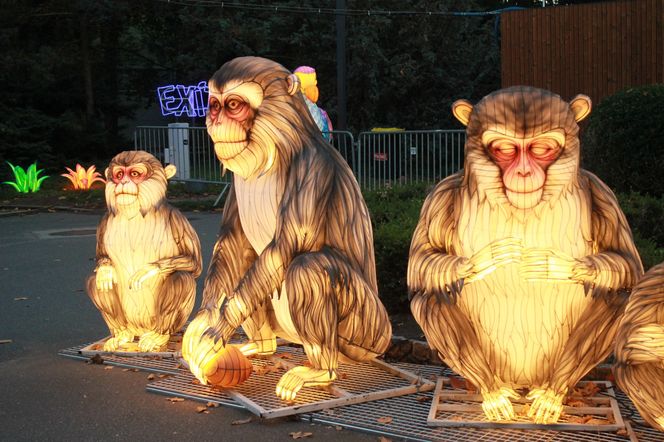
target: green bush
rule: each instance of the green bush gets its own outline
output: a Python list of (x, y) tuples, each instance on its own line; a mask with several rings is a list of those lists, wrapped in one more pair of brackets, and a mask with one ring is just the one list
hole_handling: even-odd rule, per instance
[(582, 155), (583, 167), (595, 173), (616, 192), (625, 193), (633, 191), (658, 196), (664, 195), (664, 110), (664, 83), (627, 89), (604, 99), (591, 114), (588, 126), (583, 139)]
[(627, 218), (633, 233), (634, 239), (642, 259), (645, 268), (647, 269), (654, 265), (664, 261), (664, 223), (664, 196), (659, 198), (641, 195), (637, 193), (633, 192), (626, 194), (618, 194), (617, 196), (621, 207)]
[(378, 285), (381, 299), (391, 313), (409, 312), (406, 278), (409, 250), (413, 232), (419, 219), (420, 211), (424, 200), (429, 191), (427, 185), (422, 183), (381, 190), (366, 191), (364, 195), (371, 215), (373, 227)]

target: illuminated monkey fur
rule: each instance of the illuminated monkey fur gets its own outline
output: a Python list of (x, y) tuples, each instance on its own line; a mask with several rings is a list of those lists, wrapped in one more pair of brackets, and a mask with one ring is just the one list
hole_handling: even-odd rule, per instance
[(386, 311), (378, 298), (370, 218), (358, 185), (350, 169), (338, 152), (323, 139), (303, 100), (296, 77), (279, 64), (262, 58), (241, 57), (224, 64), (209, 81), (210, 99), (207, 126), (217, 155), (224, 167), (234, 172), (234, 179), (224, 210), (221, 229), (206, 278), (202, 308), (185, 332), (182, 352), (193, 373), (205, 384), (206, 368), (240, 324), (251, 340), (242, 349), (243, 353), (272, 354), (276, 348), (276, 335), (302, 344), (312, 367), (295, 367), (282, 376), (275, 391), (282, 399), (293, 399), (302, 386), (330, 384), (335, 378), (339, 359), (343, 357), (355, 361), (367, 360), (383, 353), (391, 340), (391, 327)]
[(664, 431), (664, 262), (648, 270), (634, 287), (619, 327), (616, 339), (614, 374), (618, 384), (634, 403), (644, 419), (660, 431)]
[(515, 87), (494, 92), (474, 106), (462, 99), (453, 104), (453, 113), (467, 128), (464, 169), (440, 182), (427, 197), (411, 243), (408, 277), (412, 311), (430, 343), (450, 367), (476, 385), (483, 396), (483, 410), (492, 421), (515, 417), (510, 399), (519, 397), (514, 389), (529, 388), (528, 399), (534, 399), (528, 414), (538, 423), (557, 422), (566, 392), (592, 367), (608, 356), (629, 291), (644, 271), (627, 222), (611, 190), (593, 174), (579, 168), (578, 122), (590, 113), (591, 101), (581, 94), (568, 103), (553, 93), (535, 88)]
[(167, 179), (175, 175), (175, 167), (171, 165), (163, 167), (155, 157), (145, 151), (125, 151), (115, 156), (106, 170), (106, 199), (108, 210), (97, 228), (96, 272), (87, 280), (87, 291), (109, 328), (112, 336), (104, 345), (105, 351), (116, 351), (139, 337), (138, 348), (144, 352), (158, 351), (166, 345), (170, 335), (183, 327), (193, 308), (195, 300), (195, 278), (200, 275), (202, 263), (198, 236), (184, 216), (165, 201)]

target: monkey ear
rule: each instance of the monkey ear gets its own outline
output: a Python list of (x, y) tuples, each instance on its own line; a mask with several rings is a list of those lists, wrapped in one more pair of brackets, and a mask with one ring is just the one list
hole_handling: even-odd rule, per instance
[(169, 179), (175, 176), (177, 170), (176, 166), (172, 164), (168, 164), (168, 165), (164, 167), (164, 171), (167, 179)]
[(570, 102), (570, 107), (575, 116), (575, 121), (579, 122), (586, 118), (590, 114), (592, 107), (592, 103), (589, 97), (583, 94), (579, 94), (573, 98)]
[(104, 175), (107, 181), (110, 181), (111, 179), (111, 178), (109, 174), (109, 169), (111, 168), (107, 167), (104, 172)]
[(300, 90), (300, 81), (296, 74), (291, 74), (287, 77), (288, 91), (289, 95), (293, 95)]
[(465, 126), (467, 126), (472, 112), (473, 108), (472, 104), (468, 101), (464, 99), (459, 99), (453, 103), (452, 107), (452, 111), (455, 117)]

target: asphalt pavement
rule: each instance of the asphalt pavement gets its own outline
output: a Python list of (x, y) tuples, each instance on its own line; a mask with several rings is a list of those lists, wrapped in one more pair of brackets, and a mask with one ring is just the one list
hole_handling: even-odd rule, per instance
[[(99, 313), (84, 291), (84, 282), (94, 267), (95, 245), (94, 231), (102, 215), (57, 212), (0, 217), (0, 342), (12, 340), (0, 345), (0, 441), (75, 441), (120, 440), (147, 441), (191, 440), (288, 441), (294, 432), (310, 432), (315, 440), (376, 441), (376, 436), (288, 419), (262, 420), (247, 411), (223, 407), (211, 409), (209, 414), (197, 413), (196, 408), (200, 403), (191, 401), (169, 402), (166, 397), (145, 391), (148, 373), (108, 369), (103, 365), (92, 365), (58, 356), (59, 350), (99, 339), (107, 335), (108, 331)], [(200, 237), (205, 269), (218, 231), (221, 213), (185, 213)], [(196, 310), (200, 302), (204, 274), (199, 278)], [(237, 425), (231, 423), (253, 417), (250, 423)]]

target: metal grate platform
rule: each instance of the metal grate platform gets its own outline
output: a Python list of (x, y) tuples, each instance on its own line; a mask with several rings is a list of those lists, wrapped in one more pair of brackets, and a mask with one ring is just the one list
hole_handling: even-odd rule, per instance
[[(256, 358), (252, 359), (255, 374), (242, 384), (232, 389), (225, 390), (225, 394), (233, 398), (255, 414), (265, 418), (273, 418), (309, 412), (425, 391), (433, 390), (435, 384), (430, 380), (411, 372), (394, 367), (380, 361), (356, 364), (339, 364), (339, 377), (332, 386), (324, 388), (302, 388), (293, 402), (282, 401), (275, 393), (275, 388), (281, 377), (288, 369), (305, 364), (306, 357), (301, 348), (289, 347), (279, 347), (277, 353), (269, 358), (263, 359)], [(215, 402), (218, 392), (213, 387), (197, 385), (191, 373), (183, 372), (174, 381), (181, 387), (187, 387), (182, 393), (189, 397), (196, 397), (202, 400)], [(170, 383), (164, 379), (148, 385), (147, 390), (171, 395)]]
[[(626, 419), (628, 435), (621, 435), (610, 432), (485, 429), (454, 427), (428, 427), (427, 421), (433, 397), (433, 391), (417, 393), (346, 406), (315, 412), (301, 413), (298, 418), (308, 422), (338, 426), (348, 429), (380, 435), (395, 439), (418, 441), (439, 440), (465, 442), (521, 441), (526, 442), (633, 442), (664, 442), (664, 434), (644, 424), (635, 407), (623, 392), (616, 389), (615, 393), (621, 414)], [(175, 375), (148, 384), (146, 389), (152, 392), (204, 402), (212, 402), (235, 408), (245, 408), (224, 391), (194, 383), (191, 374), (174, 360), (158, 359), (145, 360), (139, 357), (128, 357), (110, 356), (104, 358), (104, 364)], [(405, 363), (395, 363), (390, 365), (428, 379), (455, 374), (451, 371), (440, 367)], [(89, 360), (78, 351), (90, 343), (61, 350), (59, 354), (65, 357), (80, 360)], [(385, 418), (391, 418), (390, 423), (383, 423)], [(272, 390), (267, 393), (277, 398)], [(294, 348), (290, 351), (301, 351)]]

